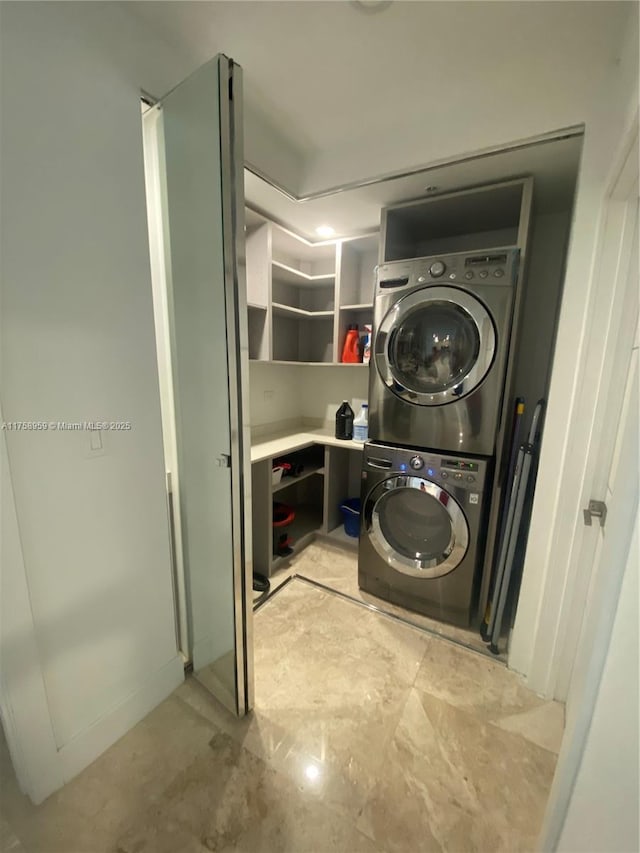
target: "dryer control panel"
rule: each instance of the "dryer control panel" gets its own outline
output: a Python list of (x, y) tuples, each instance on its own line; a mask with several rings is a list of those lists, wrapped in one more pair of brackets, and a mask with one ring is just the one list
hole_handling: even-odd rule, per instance
[(450, 255), (387, 263), (378, 267), (377, 274), (377, 288), (381, 291), (402, 288), (407, 288), (434, 283), (442, 284), (448, 282), (464, 285), (474, 284), (512, 286), (516, 280), (519, 256), (519, 249), (506, 248), (472, 253), (459, 253)]

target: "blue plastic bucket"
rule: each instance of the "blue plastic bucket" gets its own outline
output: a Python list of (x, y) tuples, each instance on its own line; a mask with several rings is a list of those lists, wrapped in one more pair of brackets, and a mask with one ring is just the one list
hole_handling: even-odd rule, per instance
[(355, 538), (359, 537), (360, 531), (360, 520), (361, 504), (360, 499), (356, 498), (346, 500), (339, 506), (343, 516), (345, 533), (349, 536)]

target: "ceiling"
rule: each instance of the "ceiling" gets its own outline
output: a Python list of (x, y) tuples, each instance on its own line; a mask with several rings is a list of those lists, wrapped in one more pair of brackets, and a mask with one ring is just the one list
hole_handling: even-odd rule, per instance
[(243, 68), (247, 160), (257, 170), (298, 196), (470, 154), (475, 151), (584, 123), (594, 94), (602, 89), (604, 72), (614, 66), (633, 3), (614, 0), (552, 0), (548, 2), (493, 2), (489, 0), (425, 0), (372, 3), (258, 0), (222, 2), (149, 2), (122, 3), (122, 8), (188, 60), (194, 69), (220, 51), (234, 58)]
[(381, 208), (399, 202), (527, 175), (534, 176), (534, 197), (536, 210), (541, 213), (569, 210), (572, 206), (583, 136), (575, 133), (564, 138), (452, 163), (387, 180), (375, 182), (307, 201), (297, 201), (245, 169), (245, 196), (249, 206), (311, 241), (318, 241), (317, 226), (328, 225), (334, 228), (337, 237), (353, 236), (375, 230), (379, 227)]
[[(317, 2), (313, 0), (221, 0), (217, 2), (146, 2), (121, 3), (124, 14), (133, 16), (187, 67), (196, 68), (220, 51), (234, 58), (243, 68), (246, 174), (246, 196), (251, 205), (313, 240), (316, 226), (327, 223), (342, 237), (376, 228), (381, 206), (422, 195), (429, 184), (440, 192), (531, 173), (535, 178), (537, 208), (551, 210), (570, 207), (582, 140), (569, 138), (477, 159), (477, 151), (503, 149), (516, 141), (550, 136), (560, 128), (581, 128), (588, 121), (590, 105), (606, 90), (607, 76), (615, 68), (623, 36), (637, 4), (623, 0), (567, 0), (500, 2), (489, 0), (398, 0), (378, 2)], [(341, 193), (330, 192), (344, 186), (356, 187)]]

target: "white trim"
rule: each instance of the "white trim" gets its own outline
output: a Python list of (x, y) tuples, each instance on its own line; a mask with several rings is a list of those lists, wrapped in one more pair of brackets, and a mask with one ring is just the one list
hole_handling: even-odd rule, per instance
[(39, 654), (25, 570), (6, 444), (6, 433), (0, 440), (1, 510), (2, 546), (0, 560), (2, 568), (0, 581), (0, 709), (5, 735), (20, 788), (37, 804), (63, 784), (64, 780), (57, 756), (56, 744), (50, 716), (45, 684)]
[(62, 747), (59, 751), (60, 767), (65, 783), (79, 773), (173, 692), (184, 680), (184, 664), (181, 654), (173, 658), (152, 676), (138, 689), (123, 701), (97, 720), (87, 729)]
[[(556, 699), (556, 689), (557, 657), (563, 650), (560, 635), (568, 616), (573, 592), (571, 569), (574, 559), (576, 521), (584, 488), (585, 470), (578, 460), (587, 458), (593, 424), (584, 421), (579, 406), (585, 380), (585, 365), (596, 285), (605, 211), (637, 133), (637, 110), (623, 135), (606, 182), (598, 181), (596, 159), (598, 139), (591, 139), (587, 130), (577, 195), (567, 273), (558, 333), (563, 349), (558, 349), (554, 362), (539, 472), (517, 614), (509, 650), (509, 667), (525, 675), (528, 687), (541, 695)], [(589, 232), (595, 233), (591, 253), (586, 257), (583, 248), (575, 245), (577, 232), (584, 239)], [(572, 359), (565, 358), (568, 351), (576, 354)]]

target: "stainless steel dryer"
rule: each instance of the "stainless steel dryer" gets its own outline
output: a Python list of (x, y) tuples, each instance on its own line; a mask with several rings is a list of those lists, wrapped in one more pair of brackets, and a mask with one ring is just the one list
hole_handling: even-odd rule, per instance
[(369, 437), (373, 440), (407, 446), (490, 456), (493, 452), (500, 420), (519, 256), (517, 248), (481, 253), (461, 253), (447, 256), (389, 263), (378, 267), (374, 311), (374, 334), (369, 394)]
[(369, 442), (363, 450), (362, 509), (358, 564), (358, 586), (374, 595), (414, 611), (462, 626), (469, 624), (484, 549), (483, 526), (484, 506), (489, 504), (489, 461), (450, 454), (417, 453), (413, 450), (395, 448)]

